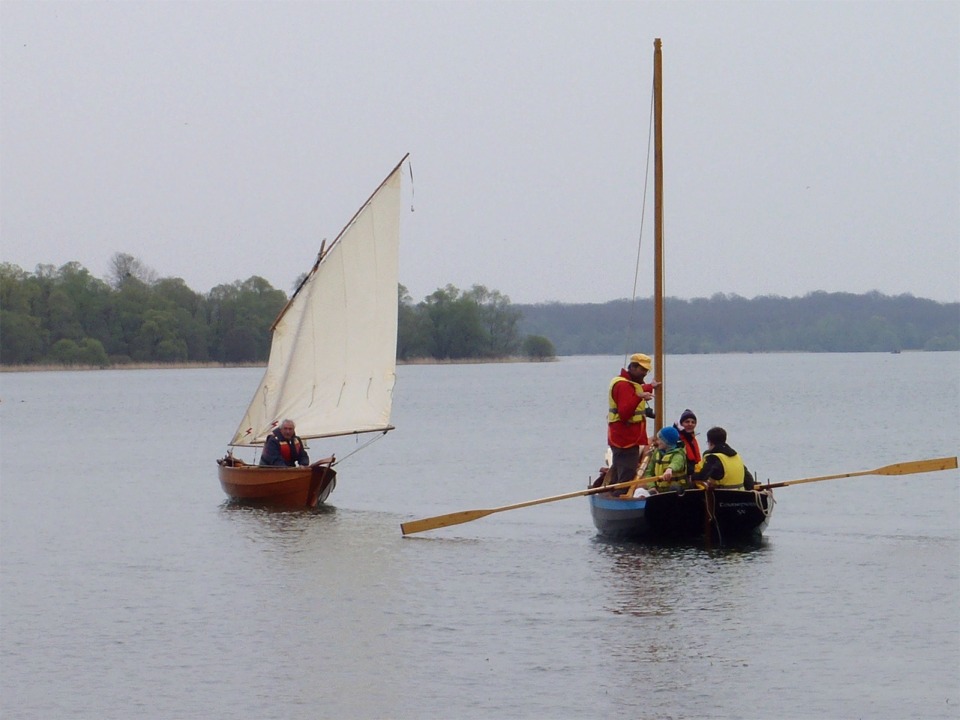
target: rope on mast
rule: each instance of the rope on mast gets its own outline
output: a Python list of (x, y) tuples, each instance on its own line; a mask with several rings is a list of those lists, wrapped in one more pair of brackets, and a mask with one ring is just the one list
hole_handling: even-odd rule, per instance
[[(648, 140), (641, 210), (640, 230), (638, 234), (634, 278), (626, 331), (624, 341), (624, 367), (627, 357), (632, 353), (631, 346), (633, 331), (632, 325), (635, 313), (640, 270), (643, 230), (645, 223), (647, 200), (649, 192), (649, 183), (651, 172), (650, 168), (652, 152), (653, 138), (654, 92), (653, 83), (651, 82), (649, 119), (648, 128)], [(637, 329), (639, 334), (639, 325)]]

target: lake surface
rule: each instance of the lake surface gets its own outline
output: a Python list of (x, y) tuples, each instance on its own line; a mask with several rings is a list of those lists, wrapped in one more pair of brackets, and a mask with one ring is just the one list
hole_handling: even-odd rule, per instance
[[(765, 540), (751, 549), (656, 548), (598, 540), (583, 497), (497, 514), (473, 522), (403, 539), (400, 522), (460, 510), (495, 507), (582, 489), (603, 460), (607, 383), (622, 365), (620, 357), (577, 357), (544, 364), (405, 366), (398, 369), (392, 432), (339, 464), (339, 484), (325, 509), (274, 513), (227, 504), (215, 468), (260, 378), (260, 369), (59, 372), (0, 374), (0, 708), (5, 719), (22, 718), (861, 718), (960, 718), (960, 475), (955, 471), (909, 476), (851, 478), (782, 488)], [(700, 432), (720, 423), (759, 479), (777, 481), (865, 470), (895, 463), (957, 454), (960, 443), (960, 353), (680, 356), (671, 358), (666, 379), (671, 422), (688, 406), (698, 414)], [(364, 440), (310, 444), (315, 459), (334, 449), (342, 459)]]

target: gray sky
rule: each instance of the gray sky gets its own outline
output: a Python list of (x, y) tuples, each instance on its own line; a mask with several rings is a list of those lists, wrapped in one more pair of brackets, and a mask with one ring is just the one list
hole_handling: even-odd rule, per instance
[[(130, 253), (165, 277), (181, 277), (197, 292), (258, 274), (286, 292), (313, 261), (321, 238), (332, 238), (405, 152), (412, 153), (415, 212), (405, 214), (400, 277), (416, 301), (445, 284), (496, 288), (516, 302), (600, 302), (632, 295), (649, 131), (653, 38), (664, 39), (666, 294), (690, 298), (718, 293), (800, 295), (814, 290), (908, 294), (944, 301), (960, 301), (960, 2), (390, 2), (4, 2), (0, 3), (0, 242), (0, 259), (25, 268), (76, 260), (103, 278), (113, 252)], [(645, 266), (653, 243), (651, 200), (643, 231)], [(649, 297), (653, 282), (644, 266), (639, 294)]]

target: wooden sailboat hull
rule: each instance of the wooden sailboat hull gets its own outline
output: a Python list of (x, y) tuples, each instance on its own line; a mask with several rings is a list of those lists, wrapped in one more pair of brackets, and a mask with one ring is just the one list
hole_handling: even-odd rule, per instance
[(659, 542), (670, 542), (701, 539), (705, 537), (721, 542), (758, 539), (769, 523), (774, 503), (771, 491), (745, 490), (704, 490), (698, 489), (682, 492), (664, 492), (644, 498), (613, 497), (607, 494), (598, 494), (589, 496), (592, 517), (599, 534), (610, 539)]
[(294, 467), (268, 467), (252, 465), (226, 465), (223, 460), (218, 460), (218, 474), (222, 489), (232, 500), (253, 504), (295, 508), (310, 508), (326, 501), (336, 484), (336, 471), (328, 466)]

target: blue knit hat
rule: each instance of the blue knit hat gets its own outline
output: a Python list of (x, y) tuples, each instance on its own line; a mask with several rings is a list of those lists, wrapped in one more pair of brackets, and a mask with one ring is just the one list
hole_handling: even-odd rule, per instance
[(679, 433), (677, 429), (671, 426), (667, 427), (664, 427), (659, 431), (658, 436), (667, 446), (669, 448), (675, 448), (679, 442)]

